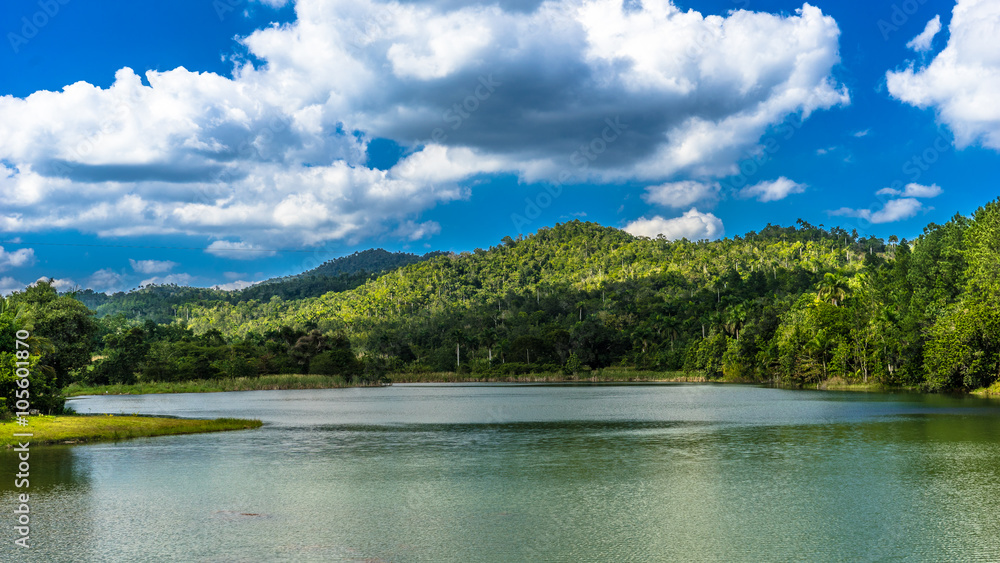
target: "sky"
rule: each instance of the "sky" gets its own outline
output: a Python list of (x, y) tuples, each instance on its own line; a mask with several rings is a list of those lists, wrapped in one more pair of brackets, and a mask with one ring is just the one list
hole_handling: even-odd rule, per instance
[(570, 220), (592, 221), (647, 237), (719, 239), (797, 221), (857, 231), (860, 236), (915, 238), (926, 225), (969, 214), (998, 195), (1000, 156), (1000, 2), (981, 0), (816, 1), (812, 4), (775, 0), (502, 0), (488, 4), (448, 0), (180, 0), (152, 3), (64, 0), (5, 0), (0, 12), (0, 294), (18, 290), (44, 276), (62, 289), (87, 288), (110, 293), (156, 283), (237, 288), (272, 277), (298, 273), (333, 258), (374, 247), (420, 254), (433, 250), (469, 251)]

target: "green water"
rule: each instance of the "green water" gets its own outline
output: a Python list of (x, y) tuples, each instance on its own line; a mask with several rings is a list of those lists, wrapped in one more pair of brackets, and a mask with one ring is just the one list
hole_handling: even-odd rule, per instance
[(32, 550), (12, 548), (13, 457), (2, 455), (2, 502), (7, 540), (0, 555), (4, 561), (802, 561), (907, 560), (949, 561), (1000, 560), (1000, 404), (986, 400), (905, 394), (859, 394), (708, 385), (490, 386), (398, 385), (386, 388), (81, 398), (72, 402), (80, 412), (260, 417), (266, 426), (254, 431), (144, 439), (121, 443), (36, 449), (32, 454)]

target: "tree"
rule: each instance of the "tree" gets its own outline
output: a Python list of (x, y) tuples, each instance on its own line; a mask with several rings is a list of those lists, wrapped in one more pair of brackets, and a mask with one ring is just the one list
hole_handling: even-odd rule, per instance
[(96, 365), (90, 376), (90, 382), (94, 384), (132, 384), (136, 382), (136, 373), (146, 358), (149, 348), (145, 332), (140, 327), (134, 327), (130, 329), (107, 335), (105, 341), (104, 358)]
[(828, 272), (824, 274), (822, 281), (818, 285), (818, 294), (817, 298), (822, 301), (826, 301), (836, 306), (846, 298), (849, 289), (847, 281), (843, 276), (838, 273)]
[(297, 361), (303, 368), (303, 372), (308, 373), (310, 361), (319, 354), (331, 348), (326, 336), (322, 334), (319, 330), (314, 329), (307, 334), (298, 338), (294, 346), (289, 351), (289, 355)]
[(938, 318), (931, 329), (931, 337), (927, 344), (925, 359), (929, 387), (936, 389), (963, 386), (967, 388), (985, 387), (996, 381), (1000, 372), (1000, 278), (997, 273), (1000, 262), (1000, 198), (978, 209), (964, 235), (964, 257), (967, 265), (964, 275), (964, 288), (955, 304), (947, 307)]
[(41, 280), (22, 292), (16, 292), (9, 299), (23, 308), (24, 325), (34, 335), (48, 339), (54, 347), (54, 351), (43, 358), (44, 365), (50, 366), (54, 371), (56, 379), (55, 384), (60, 388), (69, 383), (69, 375), (71, 371), (81, 368), (89, 364), (94, 346), (93, 339), (99, 327), (93, 318), (95, 314), (79, 301), (69, 296), (60, 296), (50, 282)]
[[(51, 342), (44, 338), (31, 334), (24, 340), (17, 335), (27, 326), (20, 306), (10, 300), (0, 296), (0, 412), (15, 409), (18, 398), (15, 393), (23, 388), (18, 384), (18, 368), (28, 367), (29, 397), (31, 408), (52, 414), (61, 411), (65, 402), (56, 383), (54, 370), (49, 366), (43, 365), (42, 358), (55, 352)], [(27, 348), (17, 345), (18, 340), (26, 344)]]

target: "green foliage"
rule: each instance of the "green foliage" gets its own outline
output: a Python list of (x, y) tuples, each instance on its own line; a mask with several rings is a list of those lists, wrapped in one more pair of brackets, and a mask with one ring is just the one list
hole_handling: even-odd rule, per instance
[[(15, 411), (18, 399), (27, 399), (30, 404), (29, 409), (35, 409), (47, 413), (61, 412), (65, 401), (60, 394), (60, 387), (57, 383), (54, 369), (43, 362), (43, 354), (51, 355), (54, 351), (51, 344), (48, 340), (33, 335), (23, 341), (27, 348), (17, 346), (17, 332), (27, 327), (27, 318), (22, 313), (24, 309), (10, 300), (0, 297), (0, 413)], [(16, 370), (20, 368), (28, 368), (27, 387), (21, 382)], [(27, 362), (27, 366), (23, 365), (18, 366), (18, 362)], [(17, 353), (28, 356), (18, 358)]]
[[(996, 273), (1000, 260), (1000, 202), (991, 202), (970, 218), (957, 216), (944, 225), (929, 225), (916, 241), (868, 238), (836, 228), (829, 230), (800, 221), (796, 227), (773, 226), (732, 239), (693, 242), (635, 237), (616, 229), (575, 221), (543, 229), (529, 237), (506, 238), (496, 247), (463, 254), (393, 255), (380, 250), (358, 253), (303, 274), (235, 292), (157, 286), (105, 299), (90, 295), (105, 313), (88, 351), (100, 353), (92, 369), (78, 368), (81, 378), (92, 382), (173, 381), (298, 373), (339, 376), (361, 382), (379, 382), (394, 373), (454, 372), (485, 379), (545, 372), (574, 374), (591, 369), (696, 370), (711, 378), (813, 385), (835, 377), (849, 383), (916, 386), (938, 389), (984, 387), (997, 380), (1000, 363), (1000, 288)], [(55, 300), (51, 292), (38, 289), (28, 301)]]
[(81, 368), (90, 362), (93, 339), (99, 327), (93, 318), (94, 314), (79, 301), (69, 296), (59, 296), (50, 282), (40, 281), (21, 292), (15, 292), (9, 299), (13, 305), (19, 307), (25, 328), (31, 331), (33, 335), (47, 340), (53, 347), (51, 352), (44, 355), (43, 364), (54, 369), (57, 387), (61, 387), (69, 382), (69, 375), (71, 371)]
[[(961, 253), (965, 263), (964, 284), (953, 304), (944, 299), (946, 304), (932, 326), (925, 356), (925, 364), (928, 375), (927, 382), (930, 388), (966, 387), (972, 389), (991, 386), (1000, 376), (1000, 252), (1000, 198), (977, 210), (964, 233), (964, 248)], [(953, 258), (951, 264), (961, 264), (960, 259)]]

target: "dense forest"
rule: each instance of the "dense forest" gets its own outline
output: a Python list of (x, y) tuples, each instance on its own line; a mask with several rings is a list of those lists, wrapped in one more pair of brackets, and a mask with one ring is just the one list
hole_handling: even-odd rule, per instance
[(420, 256), (404, 252), (391, 253), (382, 249), (370, 249), (325, 262), (312, 270), (289, 276), (269, 279), (246, 288), (233, 291), (172, 285), (150, 285), (128, 292), (119, 292), (109, 295), (88, 289), (75, 292), (74, 296), (101, 317), (121, 314), (130, 319), (140, 321), (151, 320), (156, 323), (170, 324), (173, 320), (190, 314), (190, 305), (204, 302), (223, 301), (233, 304), (253, 300), (269, 300), (275, 296), (286, 301), (321, 295), (330, 292), (341, 292), (356, 288), (386, 272), (443, 254), (437, 251)]
[[(335, 374), (357, 381), (378, 381), (395, 372), (455, 371), (500, 376), (537, 372), (577, 374), (612, 366), (646, 370), (688, 370), (727, 380), (811, 384), (834, 378), (849, 382), (912, 386), (931, 391), (980, 388), (994, 383), (1000, 373), (1000, 199), (977, 210), (972, 217), (956, 216), (944, 225), (930, 224), (916, 240), (864, 238), (839, 228), (823, 229), (800, 220), (795, 227), (768, 226), (759, 232), (713, 242), (643, 238), (596, 224), (573, 221), (469, 253), (394, 256), (377, 250), (354, 262), (369, 264), (274, 280), (239, 292), (156, 286), (112, 297), (86, 292), (61, 295), (42, 282), (3, 301), (0, 328), (30, 326), (39, 339), (41, 386), (56, 390), (73, 381), (94, 384), (252, 376), (269, 373)], [(6, 341), (0, 353), (4, 397), (13, 390)]]

